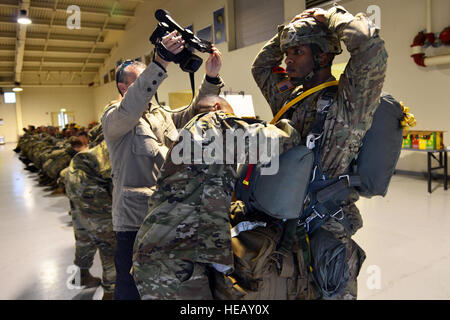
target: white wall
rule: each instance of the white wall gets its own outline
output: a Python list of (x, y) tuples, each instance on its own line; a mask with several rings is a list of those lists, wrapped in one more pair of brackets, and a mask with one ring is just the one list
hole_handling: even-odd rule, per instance
[(114, 100), (120, 99), (120, 95), (116, 87), (115, 82), (110, 82), (106, 84), (94, 89), (93, 93), (94, 99), (94, 115), (96, 120), (100, 120), (102, 114), (105, 106), (110, 102)]
[(69, 112), (75, 112), (75, 122), (81, 126), (87, 126), (92, 121), (96, 120), (94, 104), (94, 89), (86, 87), (25, 87), (23, 92), (20, 93), (21, 97), (22, 112), (23, 122), (23, 126), (32, 125), (38, 126), (41, 125), (51, 125), (51, 112), (60, 112), (60, 108), (65, 108)]
[[(425, 0), (344, 0), (339, 2), (353, 14), (366, 11), (369, 5), (378, 5), (381, 10), (381, 35), (385, 42), (389, 54), (387, 74), (384, 89), (409, 106), (416, 116), (418, 124), (414, 129), (423, 130), (440, 130), (449, 131), (445, 134), (444, 143), (450, 144), (450, 109), (447, 96), (450, 89), (450, 65), (423, 68), (416, 65), (410, 56), (410, 46), (415, 35), (425, 28)], [(226, 0), (195, 1), (191, 0), (157, 0), (141, 4), (136, 11), (136, 19), (126, 32), (124, 37), (105, 64), (99, 74), (100, 78), (114, 66), (116, 61), (121, 58), (133, 58), (147, 54), (153, 49), (148, 39), (155, 27), (154, 11), (159, 8), (167, 9), (183, 27), (193, 23), (195, 31), (213, 23), (212, 18), (213, 11), (225, 6), (225, 15), (229, 14)], [(253, 96), (256, 114), (269, 121), (272, 117), (269, 107), (257, 88), (251, 75), (250, 68), (252, 61), (264, 43), (260, 43), (238, 50), (228, 51), (228, 43), (222, 43), (217, 46), (223, 55), (224, 64), (221, 73), (226, 83), (225, 90), (244, 91)], [(159, 88), (160, 101), (168, 102), (168, 93), (172, 91), (190, 90), (188, 75), (180, 71), (177, 65), (171, 64), (168, 69), (169, 76)], [(432, 32), (439, 32), (450, 23), (450, 0), (432, 0)], [(398, 165), (398, 169), (421, 171), (426, 170), (426, 155), (412, 152), (403, 152)], [(94, 98), (97, 115), (107, 102), (117, 97), (115, 86), (110, 83), (94, 89)], [(285, 0), (285, 22), (289, 20), (304, 8), (304, 0)], [(345, 62), (350, 56), (345, 52), (336, 58), (335, 63)], [(200, 83), (204, 69), (203, 65), (196, 75), (196, 85)], [(205, 61), (208, 54), (200, 54)]]

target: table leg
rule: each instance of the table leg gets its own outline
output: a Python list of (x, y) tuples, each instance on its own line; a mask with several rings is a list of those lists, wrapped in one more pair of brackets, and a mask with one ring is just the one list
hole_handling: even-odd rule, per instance
[(427, 161), (428, 177), (428, 193), (431, 193), (431, 152), (427, 152)]
[(444, 152), (444, 189), (447, 190), (447, 172), (448, 160), (447, 156), (448, 158), (448, 153), (444, 151), (443, 154)]

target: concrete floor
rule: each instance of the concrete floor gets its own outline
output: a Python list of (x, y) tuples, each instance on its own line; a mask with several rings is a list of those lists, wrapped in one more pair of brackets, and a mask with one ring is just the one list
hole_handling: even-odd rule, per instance
[[(433, 193), (428, 195), (426, 180), (407, 176), (394, 176), (388, 194), (385, 198), (361, 199), (358, 203), (364, 222), (363, 228), (353, 238), (365, 250), (367, 257), (359, 277), (359, 299), (450, 299), (450, 191), (443, 191), (442, 181), (433, 181)], [(99, 299), (102, 295), (101, 288), (85, 289), (72, 288), (68, 283), (73, 274), (74, 240), (71, 218), (68, 214), (69, 204), (65, 195), (53, 196), (37, 183), (37, 174), (26, 171), (23, 164), (12, 150), (16, 145), (8, 144), (0, 146), (0, 254), (0, 299)], [(101, 274), (100, 260), (97, 253), (91, 273), (99, 278)]]
[[(42, 299), (46, 300), (93, 299), (100, 299), (103, 293), (101, 288), (82, 289), (74, 288), (69, 284), (75, 273), (73, 264), (74, 254), (74, 236), (71, 217), (68, 213), (69, 207), (69, 200), (63, 195), (52, 196), (49, 191), (45, 191), (46, 187), (39, 186), (37, 174), (24, 170), (24, 166), (13, 149), (15, 144), (0, 145), (0, 251), (1, 255), (0, 264), (0, 299)], [(101, 266), (99, 257), (97, 252), (91, 272), (94, 276), (101, 277)]]

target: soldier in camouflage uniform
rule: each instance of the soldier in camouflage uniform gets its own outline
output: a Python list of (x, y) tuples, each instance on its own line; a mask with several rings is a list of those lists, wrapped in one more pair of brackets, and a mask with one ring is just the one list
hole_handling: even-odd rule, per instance
[[(321, 165), (329, 179), (344, 174), (357, 154), (366, 131), (370, 128), (373, 115), (377, 107), (385, 76), (387, 56), (384, 46), (384, 42), (379, 36), (379, 29), (363, 14), (352, 15), (339, 5), (326, 11), (321, 9), (309, 9), (298, 15), (286, 27), (280, 26), (277, 34), (265, 44), (253, 63), (252, 70), (254, 78), (268, 102), (274, 115), (288, 102), (306, 90), (328, 81), (335, 80), (331, 73), (331, 65), (334, 55), (340, 53), (340, 39), (346, 45), (351, 57), (340, 79), (336, 96), (330, 108), (325, 122), (321, 150)], [(346, 229), (336, 218), (330, 218), (321, 228), (329, 231), (347, 247), (347, 262), (349, 267), (350, 279), (345, 290), (335, 299), (357, 299), (357, 276), (365, 257), (364, 251), (350, 238), (362, 225), (362, 220), (355, 203), (359, 198), (355, 190), (342, 204), (345, 219), (349, 221), (350, 229)], [(292, 107), (282, 118), (292, 119), (305, 144), (307, 135), (311, 132), (316, 113), (317, 102), (324, 90), (312, 94)], [(286, 71), (280, 67), (285, 54)]]
[(99, 250), (103, 271), (101, 283), (104, 289), (104, 299), (113, 299), (115, 274), (114, 258), (115, 240), (112, 224), (111, 206), (112, 202), (112, 190), (111, 169), (107, 147), (105, 141), (97, 141), (96, 145), (89, 149), (75, 155), (65, 173), (65, 183), (66, 193), (71, 202), (73, 223), (76, 242), (75, 259), (74, 264), (81, 268), (81, 285), (94, 286), (98, 284), (89, 272), (97, 249)]
[(95, 146), (104, 140), (103, 130), (102, 129), (102, 125), (100, 124), (98, 124), (89, 130), (88, 134), (88, 138), (89, 142), (88, 143), (88, 148), (91, 148)]
[[(212, 266), (218, 270), (233, 269), (233, 254), (231, 246), (230, 221), (229, 215), (232, 195), (236, 181), (237, 157), (248, 162), (249, 148), (249, 139), (245, 139), (245, 155), (237, 155), (237, 148), (227, 148), (221, 145), (218, 152), (224, 155), (231, 151), (231, 163), (219, 160), (207, 165), (203, 155), (215, 137), (225, 137), (227, 130), (230, 134), (240, 130), (248, 137), (267, 137), (267, 144), (272, 140), (279, 141), (278, 149), (274, 150), (279, 154), (300, 142), (299, 136), (295, 129), (285, 119), (275, 125), (267, 125), (260, 121), (252, 124), (229, 113), (231, 109), (224, 100), (216, 96), (206, 98), (198, 103), (220, 106), (221, 111), (212, 112), (194, 117), (183, 129), (178, 140), (170, 150), (161, 170), (156, 189), (149, 201), (149, 212), (138, 232), (134, 246), (133, 263), (133, 273), (136, 284), (142, 299), (213, 299), (207, 274)], [(200, 146), (202, 152), (194, 153), (195, 146), (188, 153), (189, 158), (184, 163), (174, 164), (174, 157), (179, 155), (179, 146), (196, 145)]]
[[(38, 128), (38, 129), (31, 139), (30, 139), (25, 147), (22, 151), (21, 155), (26, 159), (25, 163), (29, 166), (25, 169), (27, 170), (35, 172), (39, 171), (42, 167), (43, 162), (40, 160), (40, 156), (45, 153), (54, 150), (57, 141), (54, 135), (48, 133), (48, 128), (42, 126)], [(52, 130), (49, 131), (52, 133)]]
[(49, 156), (49, 158), (44, 164), (42, 169), (45, 175), (50, 179), (52, 187), (57, 188), (57, 180), (60, 176), (60, 172), (69, 165), (72, 158), (79, 152), (85, 149), (86, 145), (77, 137), (73, 137), (68, 138), (69, 146), (62, 149), (53, 151)]

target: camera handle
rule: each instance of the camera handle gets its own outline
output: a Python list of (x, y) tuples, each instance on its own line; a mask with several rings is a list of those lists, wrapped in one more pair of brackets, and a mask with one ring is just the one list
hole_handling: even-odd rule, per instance
[(165, 47), (160, 40), (158, 40), (155, 45), (156, 51), (157, 54), (163, 59), (169, 62), (176, 61), (177, 59), (176, 55), (171, 52), (165, 48)]
[(192, 93), (192, 97), (191, 102), (187, 106), (180, 110), (181, 109), (178, 109), (175, 111), (168, 109), (164, 108), (160, 103), (158, 99), (158, 96), (157, 91), (154, 96), (157, 103), (159, 107), (166, 111), (170, 113), (174, 113), (183, 111), (189, 108), (191, 105), (194, 99), (195, 93), (195, 86), (194, 73), (189, 72), (191, 87)]
[[(180, 112), (185, 110), (190, 107), (194, 99), (195, 93), (195, 83), (194, 72), (187, 72), (189, 73), (191, 89), (192, 91), (192, 99), (190, 103), (184, 108), (180, 110), (174, 111), (165, 108), (161, 105), (159, 101), (157, 92), (156, 91), (154, 96), (157, 103), (159, 107), (166, 111), (170, 113)], [(158, 49), (158, 45), (163, 48), (163, 51), (168, 53), (170, 57), (170, 55), (171, 55), (175, 57), (175, 55), (167, 50), (162, 44), (163, 43), (159, 42), (154, 46)], [(154, 61), (154, 56), (155, 54), (159, 54), (159, 50), (155, 50), (154, 52), (153, 59)], [(168, 60), (160, 54), (161, 58), (162, 58), (167, 61), (174, 61), (172, 60)]]

